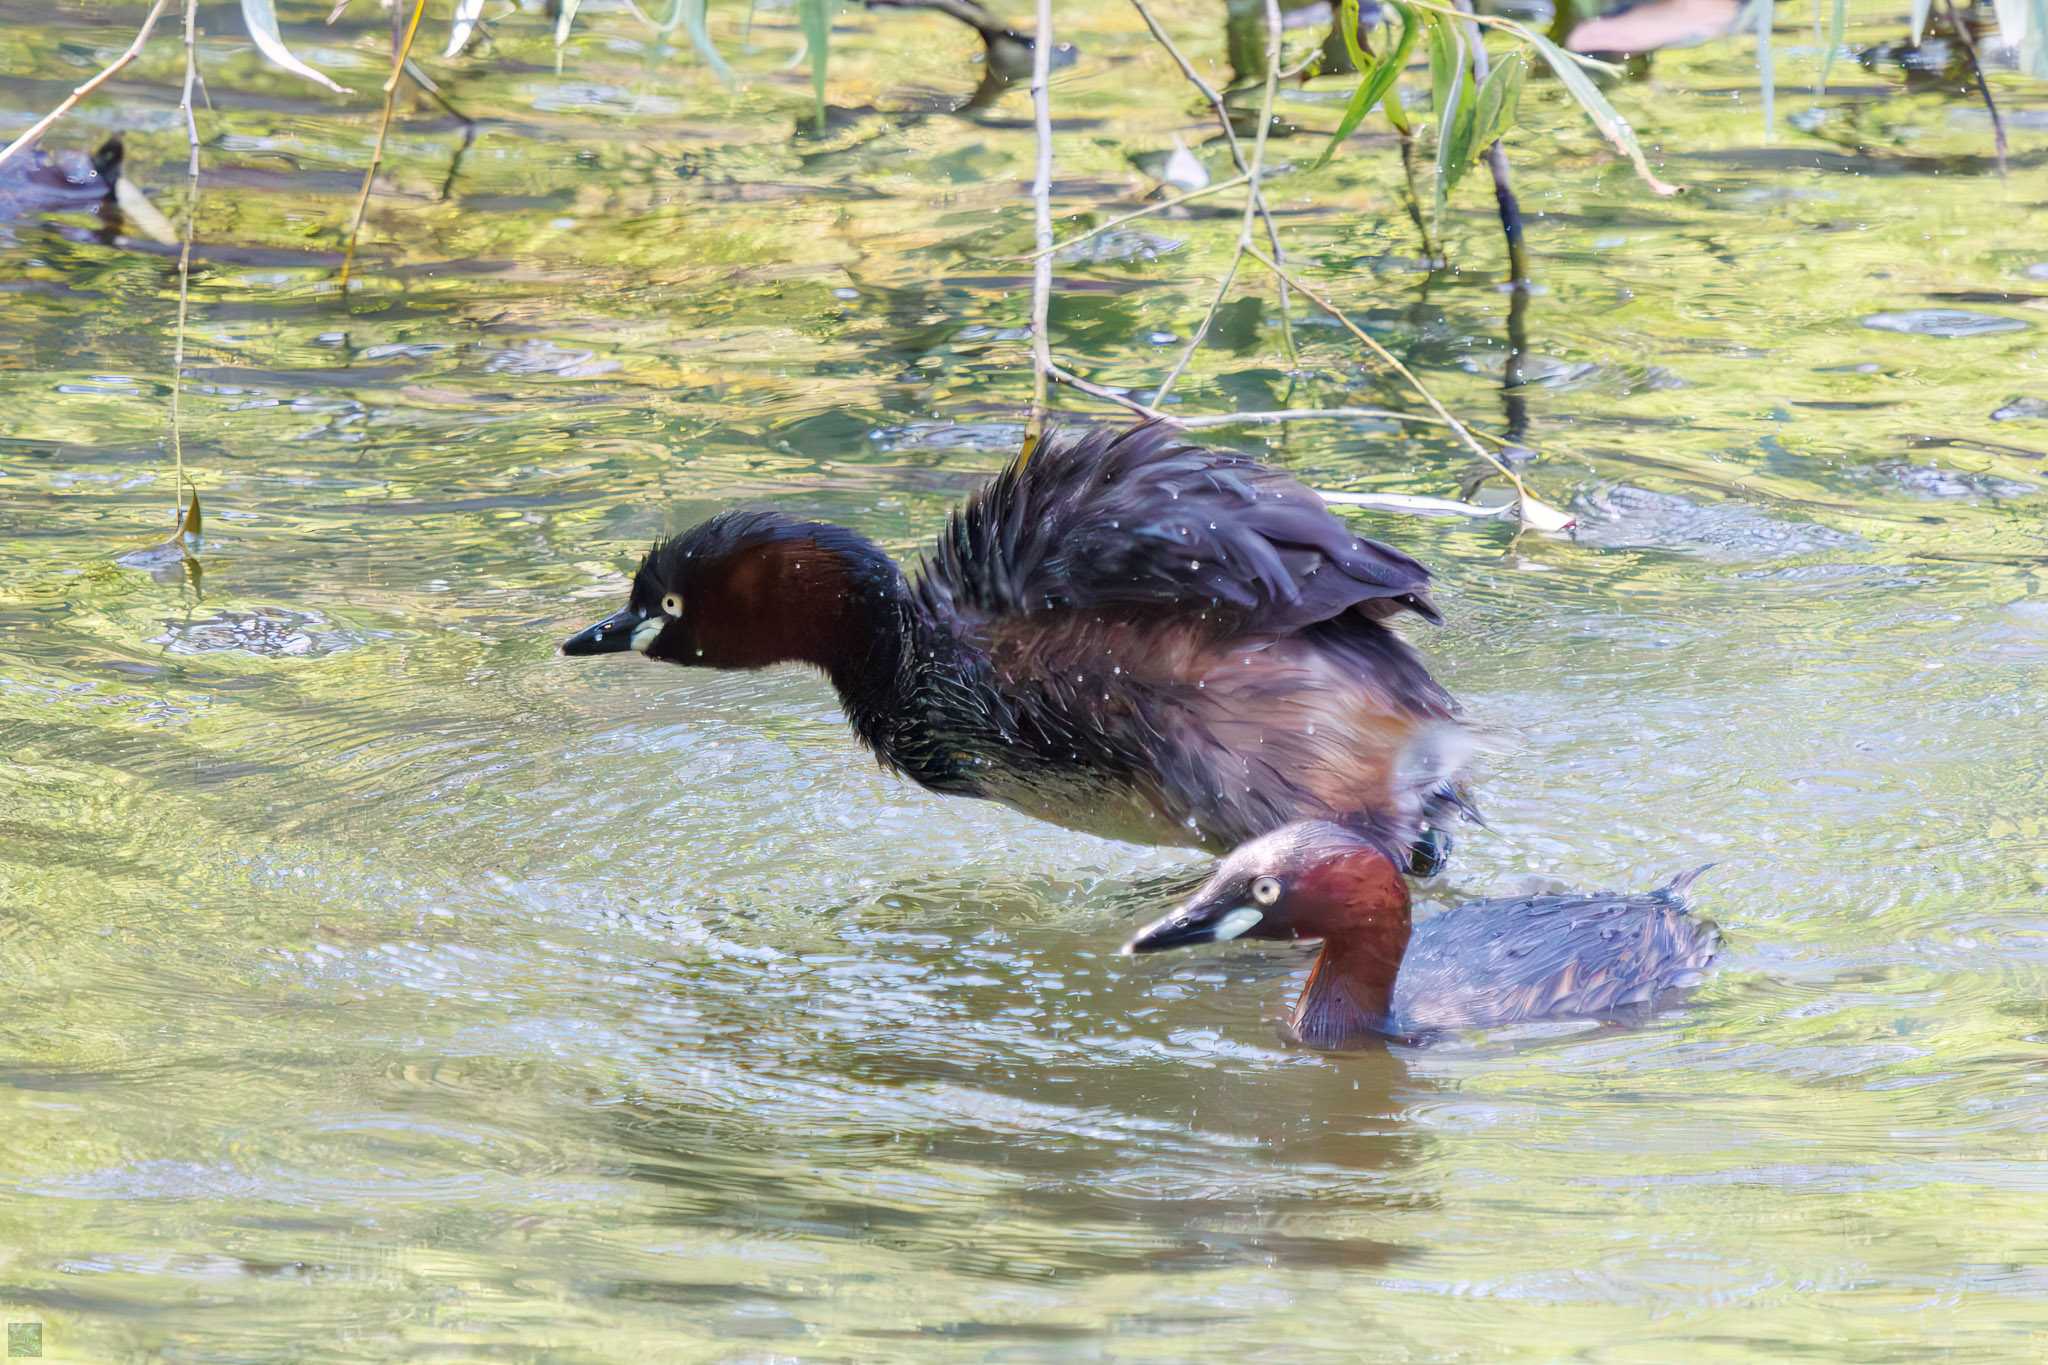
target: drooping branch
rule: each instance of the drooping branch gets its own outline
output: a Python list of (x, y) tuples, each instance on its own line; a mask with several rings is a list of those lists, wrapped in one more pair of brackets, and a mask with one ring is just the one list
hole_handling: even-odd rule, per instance
[[(1561, 530), (1573, 525), (1575, 520), (1532, 495), (1516, 472), (1492, 452), (1486, 449), (1472, 434), (1401, 361), (1355, 323), (1332, 302), (1291, 276), (1292, 286), (1357, 338), (1385, 365), (1409, 385), (1470, 450), (1508, 479), (1518, 497), (1518, 515), (1523, 524), (1542, 530)], [(1277, 274), (1287, 274), (1284, 267), (1252, 246), (1246, 253)]]
[(345, 290), (349, 282), (356, 249), (375, 175), (380, 164), (394, 110), (396, 95), (425, 7), (425, 0), (415, 0), (413, 12), (396, 50), (391, 73), (383, 86), (384, 100), (371, 160), (367, 168), (355, 207), (339, 278), (340, 285)]
[(43, 133), (79, 103), (136, 59), (170, 0), (154, 0), (135, 37), (125, 51), (91, 78), (78, 86), (55, 108), (0, 151), (0, 165), (37, 141)]
[[(1219, 122), (1235, 167), (1252, 185), (1253, 200), (1263, 224), (1268, 245), (1275, 259), (1286, 260), (1272, 213), (1266, 201), (1262, 182), (1247, 162), (1226, 105), (1220, 93), (1204, 79), (1141, 0), (1131, 0), (1134, 7), (1156, 40), (1163, 46), (1187, 79), (1211, 106)], [(1291, 323), (1291, 307), (1286, 284), (1280, 281), (1278, 287), (1283, 339), (1291, 365), (1298, 364)], [(1271, 111), (1270, 107), (1261, 112), (1264, 125), (1270, 125)]]
[[(1152, 407), (1160, 407), (1206, 337), (1244, 257), (1252, 246), (1252, 225), (1263, 207), (1260, 181), (1277, 88), (1281, 38), (1281, 20), (1276, 0), (1266, 0), (1267, 40), (1265, 59), (1265, 80), (1258, 127), (1249, 164), (1241, 163), (1245, 173), (1247, 192), (1237, 241), (1229, 264), (1196, 331), (1151, 398)], [(1183, 68), (1202, 88), (1207, 89), (1175, 50)], [(1228, 119), (1219, 97), (1215, 105), (1229, 130)], [(1276, 233), (1271, 237), (1274, 259), (1280, 259)], [(1234, 153), (1237, 145), (1234, 131), (1230, 140)]]

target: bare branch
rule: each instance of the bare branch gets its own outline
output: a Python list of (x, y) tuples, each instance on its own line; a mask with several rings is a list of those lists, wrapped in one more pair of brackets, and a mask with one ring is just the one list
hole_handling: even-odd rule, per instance
[(135, 37), (124, 52), (94, 76), (75, 88), (58, 106), (0, 151), (0, 165), (36, 142), (44, 132), (85, 98), (132, 62), (139, 54), (170, 0), (154, 0)]

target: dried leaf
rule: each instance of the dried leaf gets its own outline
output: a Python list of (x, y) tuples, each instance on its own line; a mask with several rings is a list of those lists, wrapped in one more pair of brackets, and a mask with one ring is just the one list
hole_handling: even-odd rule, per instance
[(241, 0), (241, 8), (248, 32), (259, 51), (271, 62), (282, 69), (339, 93), (354, 93), (296, 58), (284, 44), (280, 35), (274, 0)]
[(178, 245), (181, 239), (175, 227), (151, 202), (140, 188), (124, 176), (117, 176), (114, 188), (116, 201), (126, 221), (145, 235), (163, 245)]
[(1365, 507), (1422, 516), (1459, 516), (1477, 519), (1513, 520), (1513, 504), (1486, 506), (1451, 499), (1420, 495), (1329, 492), (1319, 490), (1318, 495), (1327, 503)]
[(1438, 517), (1451, 516), (1519, 522), (1522, 526), (1542, 532), (1561, 532), (1576, 526), (1577, 519), (1532, 496), (1493, 506), (1423, 495), (1331, 492), (1318, 490), (1320, 496), (1327, 503), (1365, 507), (1413, 515)]

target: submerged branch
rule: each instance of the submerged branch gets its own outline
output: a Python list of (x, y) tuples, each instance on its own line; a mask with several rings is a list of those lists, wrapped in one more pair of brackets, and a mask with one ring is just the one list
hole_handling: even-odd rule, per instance
[(57, 107), (34, 124), (0, 151), (0, 165), (36, 142), (44, 132), (85, 98), (136, 59), (170, 0), (154, 0), (134, 38), (126, 50), (95, 75), (75, 88)]

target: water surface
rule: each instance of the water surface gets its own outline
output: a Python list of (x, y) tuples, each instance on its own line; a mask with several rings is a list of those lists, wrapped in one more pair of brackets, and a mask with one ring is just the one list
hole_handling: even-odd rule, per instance
[[(1356, 517), (1435, 567), (1448, 624), (1412, 634), (1484, 732), (1483, 809), (1427, 905), (1543, 887), (1641, 887), (1713, 859), (1696, 899), (1728, 934), (1724, 969), (1640, 1030), (1572, 1026), (1327, 1058), (1285, 1047), (1274, 1029), (1305, 960), (1271, 946), (1129, 962), (1114, 947), (1198, 869), (1192, 855), (1095, 841), (883, 776), (806, 673), (721, 675), (556, 656), (555, 642), (613, 606), (644, 543), (742, 499), (846, 521), (909, 555), (1015, 444), (1027, 392), (1029, 105), (1013, 94), (976, 121), (944, 112), (974, 85), (971, 37), (931, 15), (842, 15), (822, 136), (787, 10), (713, 14), (746, 79), (736, 91), (594, 0), (559, 68), (538, 17), (511, 18), (448, 87), (484, 124), (473, 148), (438, 110), (405, 111), (371, 212), (359, 288), (333, 288), (340, 234), (375, 126), (370, 100), (321, 96), (216, 37), (184, 444), (209, 513), (199, 578), (115, 562), (166, 533), (174, 264), (81, 218), (0, 227), (0, 977), (0, 1305), (68, 1360), (1196, 1359), (2026, 1355), (2048, 1330), (2048, 872), (2044, 817), (2048, 267), (2040, 123), (2014, 118), (2011, 175), (1997, 179), (1974, 104), (1840, 62), (1817, 101), (1809, 36), (1787, 10), (1770, 142), (1745, 44), (1681, 53), (1617, 96), (1684, 197), (1651, 198), (1544, 82), (1512, 143), (1541, 280), (1513, 393), (1491, 197), (1475, 176), (1448, 229), (1462, 272), (1424, 272), (1384, 140), (1273, 190), (1292, 256), (1465, 414), (1518, 433), (1536, 487), (1583, 518), (1576, 540), (1518, 537), (1499, 523)], [(1101, 381), (1157, 381), (1228, 260), (1238, 210), (1225, 197), (1062, 264), (1052, 344)], [(1083, 58), (1059, 78), (1058, 210), (1071, 228), (1132, 205), (1148, 186), (1127, 155), (1205, 137), (1204, 112), (1123, 8), (1063, 5)], [(1287, 375), (1271, 294), (1243, 291), (1179, 388), (1185, 411), (1402, 401), (1331, 324), (1296, 308), (1303, 372)], [(1327, 488), (1456, 495), (1479, 471), (1437, 435), (1352, 422), (1222, 435)], [(98, 8), (46, 15), (2, 8), (0, 129), (22, 127), (127, 40)], [(80, 146), (127, 127), (133, 168), (171, 205), (183, 170), (172, 41), (59, 129)], [(362, 5), (337, 33), (291, 29), (301, 53), (364, 92), (379, 81), (378, 13)], [(1209, 9), (1162, 11), (1205, 64), (1224, 51)], [(1327, 127), (1342, 91), (1288, 92), (1290, 118)], [(1894, 37), (1899, 17), (1871, 9), (1853, 35)]]

